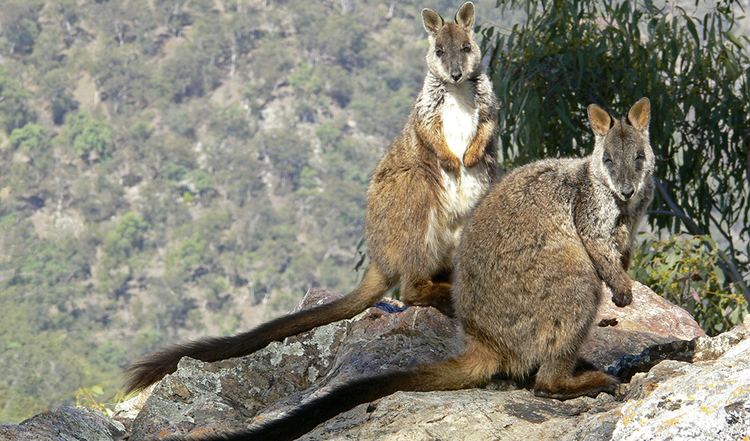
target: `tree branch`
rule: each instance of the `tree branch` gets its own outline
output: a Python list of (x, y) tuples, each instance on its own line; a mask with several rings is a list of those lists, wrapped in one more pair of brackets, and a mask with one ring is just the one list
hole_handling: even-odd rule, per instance
[[(661, 196), (670, 209), (673, 215), (680, 219), (690, 234), (697, 235), (704, 235), (706, 234), (693, 219), (688, 216), (675, 202), (670, 195), (663, 181), (655, 177), (655, 185)], [(739, 287), (748, 303), (750, 305), (750, 290), (741, 275), (734, 262), (724, 251), (717, 247), (716, 249), (719, 260), (718, 264), (724, 273)]]

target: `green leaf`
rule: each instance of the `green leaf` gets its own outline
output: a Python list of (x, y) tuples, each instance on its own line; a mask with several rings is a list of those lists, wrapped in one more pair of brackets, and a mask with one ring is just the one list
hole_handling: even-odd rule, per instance
[(730, 42), (732, 42), (738, 49), (743, 50), (744, 50), (744, 45), (742, 41), (735, 35), (731, 32), (729, 31), (725, 31), (724, 34)]

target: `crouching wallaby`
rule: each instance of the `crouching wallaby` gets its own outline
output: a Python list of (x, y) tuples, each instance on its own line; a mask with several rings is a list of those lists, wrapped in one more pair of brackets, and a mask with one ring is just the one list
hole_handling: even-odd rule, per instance
[(327, 419), (358, 404), (371, 401), (399, 390), (423, 391), (459, 389), (481, 385), (498, 373), (522, 379), (535, 374), (534, 393), (540, 396), (563, 399), (614, 391), (618, 381), (576, 356), (589, 330), (602, 294), (602, 281), (612, 289), (614, 303), (623, 307), (631, 302), (631, 282), (622, 265), (622, 257), (632, 241), (620, 233), (634, 231), (652, 197), (654, 157), (649, 142), (648, 125), (650, 117), (649, 101), (644, 97), (632, 107), (625, 119), (616, 120), (596, 104), (588, 107), (588, 116), (596, 139), (593, 154), (583, 159), (543, 160), (517, 169), (504, 177), (480, 202), (467, 224), (458, 250), (453, 298), (456, 314), (464, 330), (465, 348), (461, 355), (438, 363), (361, 379), (334, 389), (328, 394), (305, 403), (280, 418), (243, 433), (224, 435), (213, 439), (240, 440), (284, 440), (296, 438)]
[(131, 366), (127, 391), (141, 389), (175, 371), (178, 361), (185, 356), (207, 361), (215, 361), (250, 354), (270, 343), (331, 322), (352, 317), (375, 303), (389, 289), (400, 283), (402, 298), (407, 304), (435, 306), (451, 315), (450, 282), (453, 256), (466, 216), (489, 187), (495, 172), (496, 153), (494, 148), (497, 108), (490, 80), (480, 69), (481, 54), (473, 35), (474, 5), (468, 1), (459, 10), (453, 23), (447, 23), (434, 11), (426, 9), (422, 12), (423, 24), (429, 35), (428, 70), (424, 84), (405, 127), (389, 148), (375, 170), (368, 189), (365, 233), (371, 261), (359, 286), (346, 296), (330, 303), (279, 318), (244, 333), (232, 336), (209, 338), (170, 347), (151, 354)]

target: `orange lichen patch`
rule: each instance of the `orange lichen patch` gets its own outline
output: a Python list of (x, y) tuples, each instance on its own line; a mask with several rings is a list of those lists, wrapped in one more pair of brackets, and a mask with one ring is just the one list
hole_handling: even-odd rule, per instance
[(750, 394), (750, 385), (743, 385), (738, 387), (733, 390), (730, 396), (732, 398), (736, 398)]
[(678, 416), (665, 420), (662, 424), (663, 427), (671, 427), (677, 425), (683, 418), (682, 414)]
[(191, 436), (192, 435), (199, 435), (199, 436), (211, 434), (215, 432), (214, 430), (204, 427), (197, 427), (190, 431)]
[[(633, 420), (635, 412), (638, 409), (639, 405), (635, 405), (632, 407), (623, 409), (621, 412), (621, 420), (624, 426), (628, 426)], [(634, 403), (639, 403), (643, 400), (638, 400)]]
[(652, 393), (654, 391), (659, 387), (658, 383), (646, 383), (643, 387), (644, 392), (645, 392), (648, 394)]

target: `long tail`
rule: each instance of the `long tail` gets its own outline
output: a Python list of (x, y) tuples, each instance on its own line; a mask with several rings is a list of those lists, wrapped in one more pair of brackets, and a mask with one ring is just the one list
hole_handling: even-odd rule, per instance
[(423, 391), (464, 389), (485, 383), (497, 372), (501, 359), (495, 352), (474, 340), (467, 340), (466, 350), (462, 355), (434, 364), (417, 367), (411, 370), (391, 372), (355, 380), (334, 389), (330, 393), (305, 403), (280, 418), (243, 432), (220, 435), (200, 439), (204, 441), (245, 441), (268, 440), (280, 441), (296, 439), (327, 420), (360, 404), (372, 401), (399, 391)]
[(269, 344), (328, 323), (353, 317), (375, 303), (390, 287), (388, 281), (375, 264), (371, 263), (363, 279), (357, 288), (347, 295), (332, 302), (275, 319), (246, 332), (232, 336), (208, 338), (171, 346), (150, 354), (129, 366), (126, 390), (130, 392), (144, 388), (158, 381), (168, 374), (174, 372), (180, 359), (186, 356), (208, 362), (222, 360), (251, 354)]

